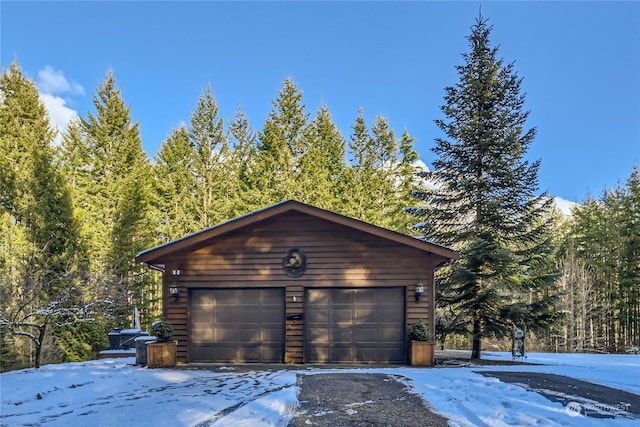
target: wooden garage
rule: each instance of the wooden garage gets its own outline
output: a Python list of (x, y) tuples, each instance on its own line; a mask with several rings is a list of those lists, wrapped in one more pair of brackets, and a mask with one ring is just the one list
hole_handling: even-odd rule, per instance
[[(295, 201), (284, 201), (142, 252), (135, 259), (163, 272), (163, 315), (173, 326), (178, 344), (178, 361), (184, 363), (248, 363), (377, 363), (400, 364), (407, 362), (406, 328), (421, 318), (434, 330), (434, 269), (459, 256), (450, 249)], [(424, 288), (424, 295), (416, 296), (416, 288)]]

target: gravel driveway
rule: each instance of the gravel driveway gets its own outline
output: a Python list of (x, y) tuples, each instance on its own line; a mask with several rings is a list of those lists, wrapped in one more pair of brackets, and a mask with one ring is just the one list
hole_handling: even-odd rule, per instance
[(447, 419), (431, 411), (420, 396), (411, 393), (407, 386), (400, 381), (403, 377), (385, 374), (340, 373), (340, 374), (297, 375), (297, 382), (300, 389), (298, 397), (300, 405), (288, 425), (292, 427), (321, 426), (333, 427), (350, 426), (378, 426), (399, 427), (422, 426), (447, 427)]

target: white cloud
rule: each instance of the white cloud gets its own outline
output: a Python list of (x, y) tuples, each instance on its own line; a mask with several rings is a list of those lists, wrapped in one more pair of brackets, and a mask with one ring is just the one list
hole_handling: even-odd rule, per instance
[(72, 96), (83, 96), (85, 93), (84, 89), (80, 84), (68, 80), (60, 70), (56, 70), (52, 67), (48, 65), (43, 69), (38, 72), (38, 88), (40, 93), (40, 97), (48, 112), (51, 121), (51, 125), (58, 131), (53, 144), (58, 145), (61, 141), (63, 132), (65, 132), (71, 119), (77, 115), (77, 111), (69, 107), (69, 101)]
[(578, 203), (569, 201), (561, 198), (559, 197), (554, 197), (554, 202), (556, 206), (561, 212), (564, 216), (571, 216), (571, 209), (578, 205)]
[(84, 89), (80, 84), (68, 80), (60, 70), (56, 70), (48, 65), (43, 69), (38, 72), (38, 85), (41, 92), (47, 94), (58, 95), (62, 95), (66, 94), (71, 95), (84, 95), (85, 93)]
[(73, 117), (77, 116), (77, 112), (66, 105), (66, 101), (64, 98), (47, 94), (40, 93), (40, 98), (48, 112), (52, 126), (58, 131), (56, 138), (54, 140), (54, 144), (58, 145), (62, 138), (62, 134), (67, 128), (68, 124)]

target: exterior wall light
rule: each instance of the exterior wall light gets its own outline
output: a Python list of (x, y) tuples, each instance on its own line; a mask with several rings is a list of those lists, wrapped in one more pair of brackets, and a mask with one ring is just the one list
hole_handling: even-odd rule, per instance
[(179, 298), (178, 288), (176, 284), (174, 284), (169, 287), (169, 292), (174, 302), (176, 302), (180, 299)]
[(173, 284), (169, 287), (169, 293), (173, 299), (174, 302), (178, 302), (179, 298), (179, 292), (177, 284), (177, 279), (181, 274), (182, 273), (180, 269), (172, 269), (172, 274), (174, 278)]
[(424, 285), (422, 282), (418, 282), (415, 286), (415, 299), (417, 303), (418, 301), (419, 303), (420, 299), (424, 293)]

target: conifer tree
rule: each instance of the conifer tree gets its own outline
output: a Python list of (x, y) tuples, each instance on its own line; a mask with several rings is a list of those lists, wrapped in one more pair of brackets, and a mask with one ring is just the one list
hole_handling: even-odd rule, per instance
[(299, 178), (301, 171), (299, 162), (302, 156), (308, 149), (308, 142), (307, 135), (309, 123), (309, 118), (302, 100), (303, 94), (289, 77), (284, 82), (276, 100), (272, 101), (272, 108), (261, 132), (258, 133), (258, 149), (256, 154), (255, 169), (252, 175), (251, 191), (246, 195), (263, 206), (287, 199), (296, 199), (300, 197), (302, 191)]
[(374, 141), (369, 132), (364, 116), (364, 110), (360, 108), (356, 119), (352, 127), (353, 131), (349, 138), (348, 144), (350, 159), (349, 164), (345, 172), (343, 198), (345, 201), (344, 212), (345, 214), (364, 221), (375, 222), (374, 218), (370, 217), (371, 213), (375, 208), (370, 189), (375, 187), (374, 180), (375, 174)]
[(19, 65), (16, 61), (11, 64), (9, 72), (3, 72), (0, 78), (0, 156), (1, 160), (0, 181), (0, 208), (13, 217), (16, 224), (20, 223), (28, 232), (29, 239), (39, 256), (31, 261), (41, 265), (43, 271), (50, 271), (54, 274), (64, 271), (75, 255), (77, 240), (77, 225), (73, 217), (69, 190), (56, 164), (52, 144), (55, 133), (49, 123), (49, 119), (34, 82), (23, 75)]
[(529, 112), (523, 110), (525, 98), (520, 92), (521, 79), (517, 75), (512, 64), (505, 64), (498, 56), (498, 49), (491, 46), (489, 38), (492, 29), (480, 15), (468, 36), (470, 51), (463, 54), (464, 64), (457, 67), (460, 82), (445, 89), (444, 119), (435, 121), (446, 137), (436, 139), (434, 171), (428, 175), (438, 188), (432, 191), (426, 190), (420, 195), (425, 202), (423, 209), (415, 211), (422, 221), (419, 227), (428, 238), (461, 251), (461, 259), (445, 271), (438, 286), (439, 302), (454, 308), (471, 326), (473, 337), (472, 357), (480, 358), (482, 337), (501, 336), (508, 332), (511, 320), (517, 320), (523, 312), (529, 312), (529, 327), (551, 321), (549, 310), (532, 311), (554, 292), (536, 292), (534, 300), (527, 300), (531, 292), (551, 283), (539, 280), (542, 272), (532, 267), (538, 251), (550, 251), (549, 230), (551, 200), (546, 193), (537, 194), (539, 161), (531, 163), (523, 159), (535, 135), (535, 129), (524, 129)]
[(79, 123), (71, 126), (64, 138), (61, 157), (70, 180), (74, 183), (74, 197), (81, 214), (88, 225), (83, 229), (89, 234), (85, 236), (91, 255), (91, 273), (109, 278), (106, 293), (100, 296), (111, 300), (109, 321), (120, 325), (128, 323), (134, 305), (138, 305), (143, 313), (148, 316), (157, 297), (155, 287), (151, 278), (142, 267), (134, 263), (134, 257), (139, 251), (152, 245), (157, 229), (153, 226), (151, 165), (142, 147), (138, 123), (132, 123), (130, 108), (126, 106), (112, 72), (108, 71), (107, 75), (92, 98), (96, 113), (88, 112), (86, 119), (81, 118)]
[(353, 217), (404, 233), (408, 233), (410, 218), (405, 212), (412, 204), (415, 181), (415, 169), (414, 164), (418, 157), (413, 148), (414, 139), (405, 131), (401, 139), (397, 141), (394, 130), (389, 127), (387, 118), (377, 117), (369, 131), (364, 118), (364, 113), (361, 108), (352, 128), (353, 132), (348, 143), (351, 160), (345, 171), (342, 198), (345, 202), (344, 213)]
[(238, 109), (230, 125), (230, 134), (232, 139), (234, 163), (236, 167), (236, 193), (234, 217), (253, 210), (260, 207), (254, 199), (247, 195), (254, 194), (253, 186), (256, 180), (252, 178), (257, 168), (257, 134), (251, 126), (247, 117), (242, 109)]
[(187, 234), (197, 231), (202, 228), (198, 218), (197, 211), (201, 204), (193, 197), (197, 192), (196, 181), (193, 175), (194, 150), (189, 141), (189, 133), (186, 126), (182, 126), (173, 130), (162, 144), (154, 165), (154, 171), (156, 178), (156, 190), (158, 194), (156, 200), (160, 217), (160, 240), (164, 242), (179, 238)]
[(590, 198), (572, 210), (567, 241), (569, 245), (575, 245), (576, 256), (589, 270), (592, 281), (590, 285), (597, 296), (590, 305), (590, 309), (593, 314), (593, 326), (589, 334), (590, 338), (583, 350), (613, 351), (625, 351), (637, 345), (640, 338), (640, 262), (639, 238), (640, 234), (640, 177), (635, 166), (625, 185), (619, 184), (614, 188), (605, 190), (599, 199)]
[(34, 82), (23, 74), (16, 60), (0, 77), (0, 280), (2, 287), (0, 302), (0, 334), (5, 335), (8, 331), (13, 335), (27, 337), (35, 342), (36, 368), (39, 364), (43, 340), (52, 326), (46, 313), (47, 308), (54, 307), (59, 311), (70, 309), (83, 296), (75, 292), (67, 276), (75, 270), (78, 248), (78, 227), (73, 215), (69, 189), (56, 163), (52, 144), (55, 134), (50, 125), (49, 119)]
[(625, 185), (625, 197), (623, 202), (624, 230), (624, 237), (625, 241), (623, 253), (621, 257), (621, 265), (623, 269), (620, 276), (621, 297), (618, 306), (620, 310), (621, 336), (619, 340), (621, 346), (626, 350), (633, 346), (640, 347), (640, 173), (635, 165)]
[(224, 129), (224, 122), (219, 113), (219, 108), (213, 94), (210, 85), (207, 89), (199, 98), (197, 105), (191, 115), (189, 131), (189, 139), (190, 145), (194, 151), (192, 160), (193, 174), (197, 190), (194, 196), (199, 205), (196, 211), (196, 216), (199, 223), (199, 229), (209, 227), (229, 218), (229, 214), (232, 210), (235, 197), (235, 182), (228, 172), (228, 167), (231, 160), (231, 152)]
[(335, 124), (327, 107), (325, 106), (319, 109), (315, 117), (310, 124), (307, 134), (308, 142), (308, 149), (300, 156), (299, 167), (300, 194), (298, 200), (302, 202), (311, 204), (326, 209), (337, 209), (340, 196), (341, 186), (345, 164), (345, 141)]

